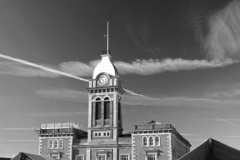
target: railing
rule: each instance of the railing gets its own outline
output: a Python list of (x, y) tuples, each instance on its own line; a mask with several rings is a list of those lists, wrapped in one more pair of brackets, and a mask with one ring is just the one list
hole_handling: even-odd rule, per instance
[(83, 125), (80, 125), (74, 122), (66, 122), (62, 123), (53, 123), (41, 124), (41, 127), (39, 128), (44, 129), (61, 129), (70, 128), (83, 129)]
[(169, 129), (173, 129), (175, 128), (170, 125), (172, 124), (156, 124), (158, 125), (155, 124), (153, 125), (134, 125), (132, 128), (132, 130), (154, 130)]

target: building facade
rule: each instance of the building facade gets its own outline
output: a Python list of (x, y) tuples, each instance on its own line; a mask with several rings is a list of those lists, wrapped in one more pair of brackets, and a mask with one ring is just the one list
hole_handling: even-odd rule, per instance
[(180, 135), (174, 127), (170, 124), (163, 124), (153, 121), (143, 125), (136, 125), (127, 133), (123, 134), (122, 119), (122, 95), (125, 93), (116, 67), (111, 63), (111, 56), (107, 47), (107, 51), (101, 55), (101, 61), (94, 70), (92, 78), (87, 89), (88, 93), (88, 127), (87, 131), (83, 131), (80, 125), (72, 123), (43, 124), (38, 131), (39, 137), (39, 154), (54, 157), (55, 159), (74, 160), (175, 160), (190, 151), (191, 144)]

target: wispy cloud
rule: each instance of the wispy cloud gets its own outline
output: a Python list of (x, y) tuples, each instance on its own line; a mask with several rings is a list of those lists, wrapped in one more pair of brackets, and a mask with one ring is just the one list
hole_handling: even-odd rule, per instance
[[(49, 72), (56, 75), (56, 74), (58, 75), (70, 77), (76, 79), (83, 81), (88, 82), (89, 80), (75, 76), (71, 74), (67, 73), (64, 72), (56, 69), (50, 68), (52, 67), (47, 67), (43, 65), (41, 65), (34, 63), (24, 60), (12, 57), (6, 55), (0, 54), (0, 58), (6, 59), (11, 61), (15, 62), (29, 66), (39, 69), (43, 71)], [(35, 76), (41, 76), (39, 75), (35, 74), (37, 75)], [(31, 72), (33, 71), (31, 70), (30, 70)], [(24, 71), (26, 71), (25, 69)]]
[(204, 39), (203, 45), (210, 59), (214, 60), (218, 59), (219, 60), (225, 60), (226, 58), (237, 59), (240, 57), (240, 31), (239, 33), (240, 27), (240, 1), (236, 0), (233, 0), (230, 4), (223, 9), (216, 13), (212, 15), (209, 19), (209, 33)]
[(30, 117), (36, 117), (34, 118), (39, 117), (52, 117), (55, 116), (53, 117), (61, 116), (59, 117), (67, 116), (65, 117), (78, 116), (86, 115), (89, 113), (85, 112), (83, 112), (77, 111), (79, 112), (73, 111), (75, 112), (68, 111), (70, 112), (53, 112), (55, 113), (49, 112), (45, 112), (29, 114)]
[(181, 133), (181, 135), (186, 136), (203, 136), (201, 134), (197, 134), (185, 133)]
[(0, 128), (1, 131), (32, 131), (35, 129), (33, 128)]
[(13, 140), (0, 140), (0, 141), (5, 142), (38, 142), (38, 140), (36, 139), (26, 139), (18, 140), (20, 139), (17, 139)]
[(208, 91), (208, 92), (204, 94), (204, 98), (205, 97), (216, 99), (229, 99), (233, 100), (234, 99), (238, 100), (240, 97), (240, 83), (236, 83), (238, 84), (234, 84), (222, 86), (211, 87), (213, 88)]
[[(180, 59), (165, 59), (161, 60), (157, 59), (141, 60), (138, 59), (130, 63), (121, 61), (115, 61), (114, 64), (117, 68), (120, 74), (125, 75), (131, 74), (142, 75), (152, 75), (157, 74), (168, 71), (173, 72), (184, 70), (188, 70), (203, 69), (219, 67), (224, 67), (231, 64), (238, 62), (237, 60), (233, 60), (227, 59), (225, 61), (221, 61), (215, 60), (217, 61), (197, 60), (186, 60), (182, 59), (178, 58)], [(60, 64), (60, 68), (65, 72), (70, 73), (76, 76), (89, 76), (91, 75), (94, 68), (98, 61), (93, 61), (88, 64), (86, 64), (79, 62), (65, 62)]]
[[(7, 62), (0, 62), (0, 74), (6, 74), (19, 76), (32, 77), (46, 77), (55, 78), (61, 76), (66, 76), (84, 81), (88, 81), (87, 79), (81, 78), (77, 76), (91, 76), (93, 71), (95, 67), (99, 62), (101, 60), (95, 60), (88, 63), (78, 62), (64, 62), (59, 64), (59, 66), (51, 67), (47, 65), (40, 65), (3, 55), (0, 54), (0, 57), (8, 59), (19, 63)], [(133, 74), (142, 75), (150, 75), (159, 74), (163, 72), (168, 72), (166, 71), (174, 72), (184, 70), (188, 70), (203, 69), (219, 67), (223, 67), (239, 62), (236, 60), (226, 59), (223, 61), (216, 60), (212, 61), (202, 60), (185, 60), (180, 58), (178, 59), (164, 59), (162, 60), (156, 59), (140, 60), (138, 59), (129, 63), (130, 62), (117, 61), (113, 62), (118, 69), (119, 73), (123, 75)]]
[[(151, 106), (155, 107), (162, 106), (169, 107), (167, 106), (176, 107), (237, 107), (240, 105), (240, 101), (234, 101), (222, 100), (202, 98), (181, 97), (152, 97), (138, 96), (134, 96), (124, 95), (123, 97), (124, 99), (123, 104), (133, 106), (138, 105)], [(64, 100), (87, 103), (87, 92), (71, 90), (62, 89), (58, 89), (54, 90), (38, 91), (37, 94), (43, 97), (47, 98), (51, 98), (63, 100)]]
[(188, 70), (202, 69), (219, 67), (223, 67), (237, 62), (238, 61), (233, 61), (229, 59), (222, 62), (223, 61), (217, 61), (197, 60), (186, 60), (182, 59), (178, 58), (180, 59), (174, 59), (154, 60), (153, 59), (147, 60), (137, 60), (131, 63), (122, 62), (118, 61), (114, 63), (118, 69), (121, 74), (131, 74), (146, 75), (150, 75), (157, 74), (168, 71), (175, 72), (175, 71)]
[(219, 107), (237, 107), (240, 105), (240, 101), (238, 100), (228, 101), (230, 100), (221, 100), (206, 98), (201, 98), (181, 97), (165, 97), (167, 98), (161, 97), (151, 97), (150, 99), (148, 98), (142, 97), (124, 96), (124, 104), (129, 105), (139, 105), (158, 106), (164, 106), (169, 107), (167, 106), (176, 107)]
[(88, 95), (86, 91), (80, 91), (64, 89), (58, 89), (54, 90), (41, 90), (37, 91), (37, 94), (45, 98), (51, 98), (63, 100), (73, 101), (78, 102), (82, 102), (87, 103), (88, 101)]
[(230, 124), (234, 126), (238, 127), (240, 126), (227, 120), (216, 117), (217, 120), (222, 121), (226, 123)]

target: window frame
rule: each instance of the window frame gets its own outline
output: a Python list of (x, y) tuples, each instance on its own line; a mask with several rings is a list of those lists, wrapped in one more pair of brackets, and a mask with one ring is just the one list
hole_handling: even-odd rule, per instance
[(95, 102), (95, 118), (96, 120), (100, 120), (102, 117), (101, 118), (102, 114), (102, 99), (100, 97), (96, 97), (94, 104)]
[[(63, 139), (58, 139), (58, 149), (63, 149), (63, 145), (64, 147), (63, 143), (64, 145), (63, 140)], [(62, 145), (60, 148), (60, 144)], [(62, 143), (60, 143), (60, 142), (61, 142)]]
[(105, 97), (103, 102), (104, 104), (104, 110), (103, 108), (104, 116), (105, 121), (106, 119), (110, 119), (110, 111), (111, 103), (110, 105), (111, 102), (109, 97)]
[(126, 160), (130, 160), (130, 154), (120, 154), (119, 156), (119, 160), (122, 160), (121, 156), (122, 157), (123, 156), (127, 156), (128, 159)]
[(104, 156), (105, 157), (104, 160), (107, 160), (107, 154), (97, 154), (97, 160), (99, 160), (99, 156)]
[[(58, 149), (58, 139), (54, 139), (53, 142), (53, 148), (51, 149)], [(56, 147), (55, 145), (56, 143)]]
[[(148, 137), (149, 141), (149, 146), (154, 146), (155, 146), (155, 140), (154, 136), (150, 136)], [(151, 144), (151, 138), (152, 140), (152, 145)]]
[[(52, 157), (53, 159), (60, 159), (61, 158), (61, 154), (60, 153), (50, 153), (50, 155), (49, 156)], [(52, 155), (56, 155), (56, 156), (52, 156)], [(56, 157), (57, 156), (57, 157)]]
[[(159, 136), (155, 136), (154, 138), (155, 146), (161, 146), (161, 137)], [(158, 144), (156, 140), (156, 139), (158, 138)]]
[(154, 153), (146, 153), (145, 160), (148, 160), (148, 156), (150, 155), (154, 155), (154, 160), (157, 160), (157, 153), (153, 152)]
[[(79, 154), (78, 156), (77, 154), (76, 160), (85, 160), (85, 155), (83, 154)], [(82, 157), (82, 159), (78, 159), (78, 157)]]
[[(53, 140), (52, 139), (48, 139), (48, 144), (47, 148), (49, 149), (53, 149)], [(50, 142), (51, 142), (51, 143), (50, 144)]]
[[(142, 139), (142, 146), (149, 146), (148, 139), (148, 137), (147, 136), (143, 136)], [(146, 145), (145, 145), (144, 141), (145, 143), (144, 138), (146, 141)]]

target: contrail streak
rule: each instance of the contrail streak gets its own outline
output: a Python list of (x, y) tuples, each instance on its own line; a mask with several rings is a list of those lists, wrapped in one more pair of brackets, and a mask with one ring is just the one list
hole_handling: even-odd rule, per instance
[[(6, 55), (0, 54), (0, 56), (1, 58), (9, 60), (23, 64), (37, 68), (47, 71), (55, 73), (61, 75), (68, 77), (69, 77), (83, 81), (88, 82), (89, 82), (89, 80), (75, 76), (71, 74), (68, 74), (68, 73), (53, 69), (42, 66), (34, 63), (30, 62), (20, 59), (11, 57)], [(133, 96), (139, 96), (148, 98), (150, 98), (143, 95), (139, 94), (138, 94), (126, 89), (123, 90), (125, 90), (127, 94), (129, 94)]]
[(141, 94), (138, 94), (132, 91), (125, 89), (124, 88), (125, 93), (130, 95), (135, 96), (143, 97), (148, 99), (153, 100), (152, 98), (145, 96)]
[(69, 77), (83, 81), (88, 82), (89, 82), (89, 80), (75, 76), (61, 71), (45, 67), (34, 63), (19, 59), (4, 55), (0, 54), (0, 57), (5, 59), (17, 62), (23, 64), (37, 68), (47, 71), (55, 73), (61, 75)]
[(215, 118), (221, 121), (225, 122), (232, 125), (239, 127), (238, 125), (223, 119), (221, 119), (217, 117)]

